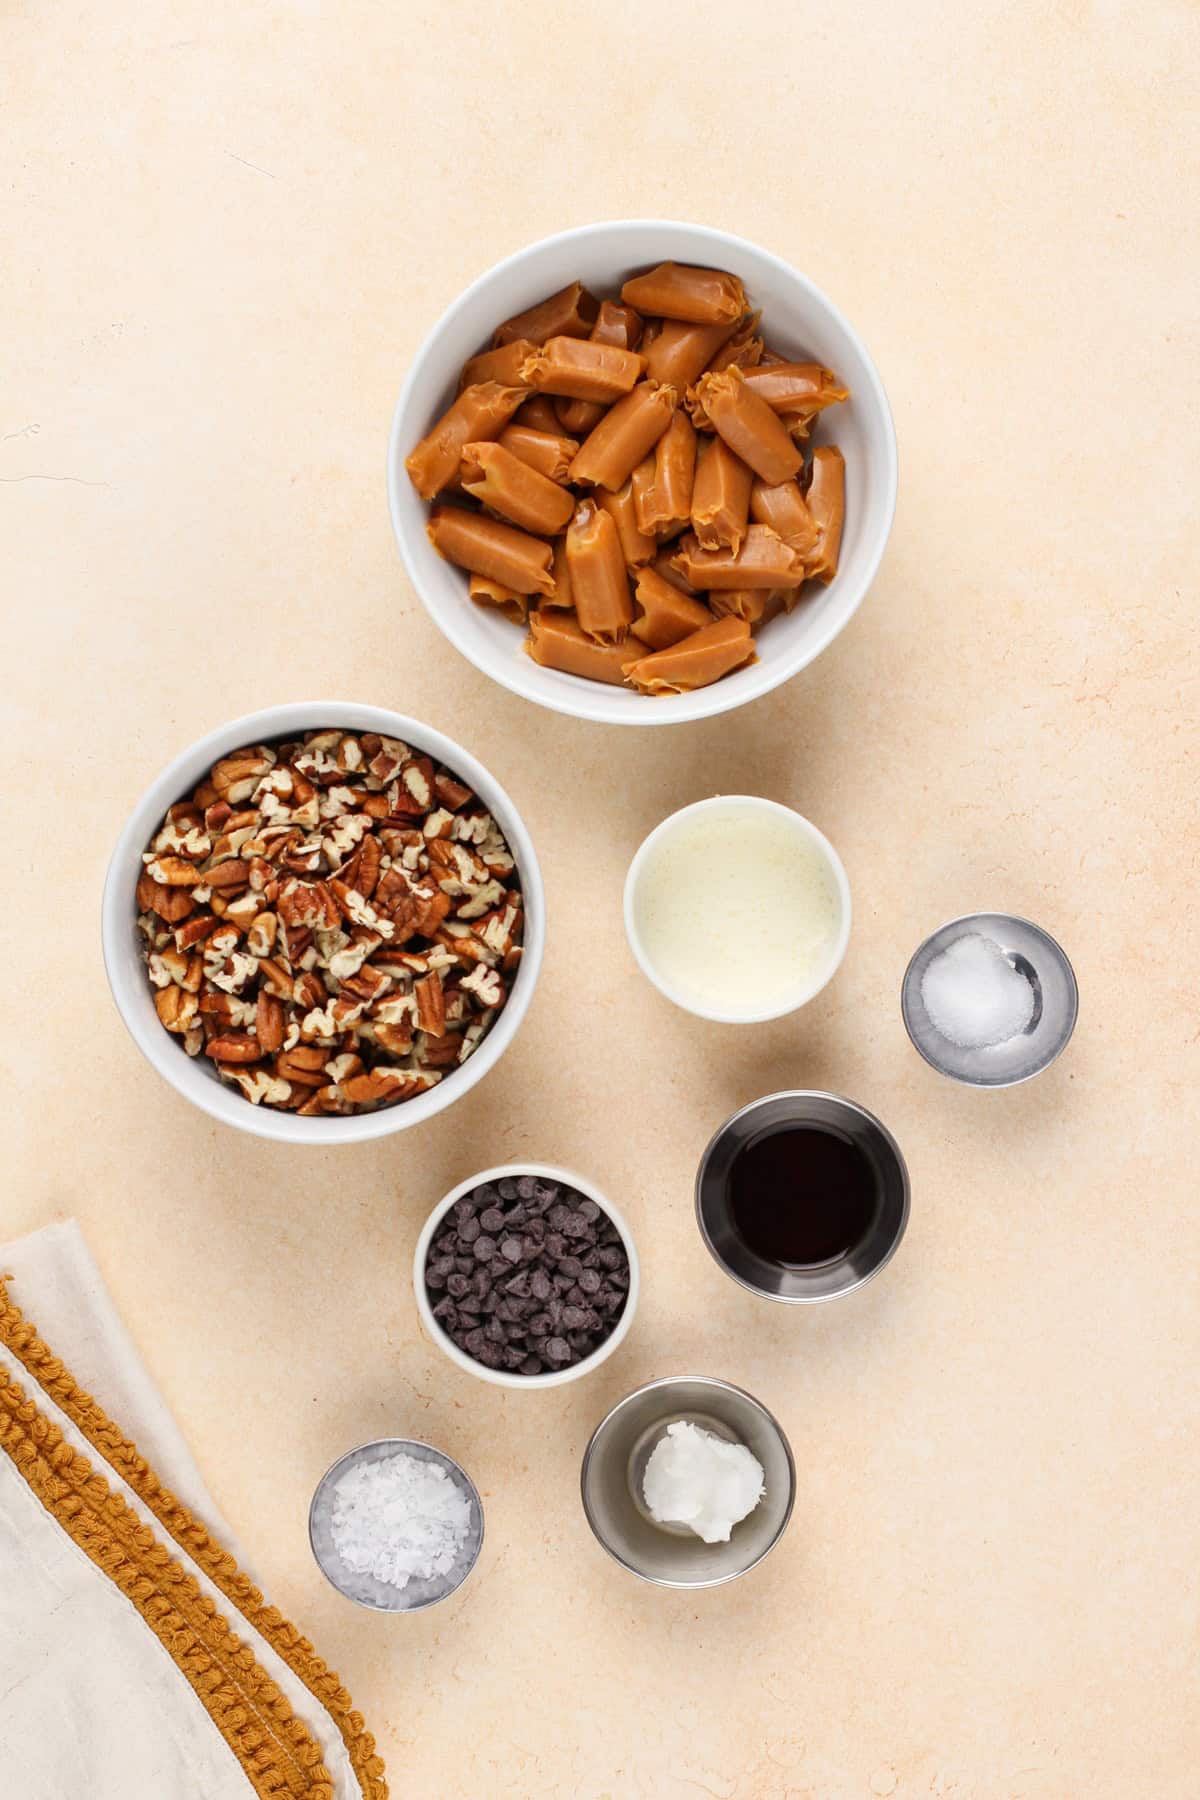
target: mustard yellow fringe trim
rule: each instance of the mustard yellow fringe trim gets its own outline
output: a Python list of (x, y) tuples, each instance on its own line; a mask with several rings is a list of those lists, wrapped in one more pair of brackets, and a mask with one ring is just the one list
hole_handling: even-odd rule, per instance
[(37, 1497), (88, 1558), (126, 1595), (184, 1675), (262, 1800), (296, 1796), (301, 1800), (332, 1800), (332, 1782), (314, 1739), (205, 1594), (126, 1504), (13, 1381), (0, 1380), (0, 1445)]
[[(311, 1643), (272, 1605), (238, 1567), (234, 1558), (160, 1481), (136, 1449), (44, 1343), (9, 1296), (4, 1280), (0, 1277), (0, 1339), (69, 1418), (98, 1453), (146, 1505), (166, 1531), (282, 1659), (333, 1720), (341, 1736), (365, 1800), (388, 1800), (383, 1760), (376, 1753), (374, 1740), (339, 1678), (316, 1653)], [(305, 1746), (294, 1765), (306, 1771), (309, 1788), (277, 1785), (255, 1790), (273, 1797), (296, 1791), (309, 1800), (332, 1800), (332, 1784), (317, 1747), (303, 1723), (293, 1717), (282, 1694), (230, 1632), (211, 1602), (80, 1456), (76, 1458), (104, 1492), (110, 1505), (122, 1509), (179, 1579), (195, 1588), (201, 1616), (217, 1618), (241, 1657), (236, 1666), (244, 1678), (253, 1668), (280, 1721), (286, 1713), (296, 1752)], [(71, 1531), (56, 1507), (36, 1488), (48, 1509)], [(268, 1749), (250, 1726), (257, 1755)], [(47, 1433), (62, 1435), (33, 1408)], [(0, 1415), (0, 1447), (9, 1448)], [(75, 1455), (65, 1443), (60, 1446), (67, 1458)]]

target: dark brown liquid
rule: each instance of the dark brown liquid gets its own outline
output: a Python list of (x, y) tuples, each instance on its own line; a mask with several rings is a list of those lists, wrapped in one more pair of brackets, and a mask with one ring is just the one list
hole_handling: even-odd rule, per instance
[(867, 1236), (877, 1205), (877, 1180), (871, 1162), (856, 1144), (825, 1129), (806, 1126), (783, 1128), (751, 1140), (735, 1155), (728, 1178), (733, 1225), (746, 1246), (763, 1260), (787, 1267), (808, 1268), (838, 1259)]

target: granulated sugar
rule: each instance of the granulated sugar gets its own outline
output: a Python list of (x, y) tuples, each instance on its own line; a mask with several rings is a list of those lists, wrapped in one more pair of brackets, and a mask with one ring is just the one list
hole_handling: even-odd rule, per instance
[(399, 1451), (380, 1461), (358, 1463), (339, 1478), (334, 1488), (331, 1528), (334, 1547), (347, 1568), (402, 1589), (412, 1579), (425, 1580), (450, 1573), (466, 1544), (471, 1526), (471, 1501), (441, 1466)]
[(1003, 1044), (1025, 1030), (1033, 1016), (1035, 997), (1028, 979), (1010, 962), (999, 945), (980, 933), (965, 933), (932, 959), (921, 980), (921, 996), (929, 1019), (940, 1035), (960, 1048), (976, 1049)]

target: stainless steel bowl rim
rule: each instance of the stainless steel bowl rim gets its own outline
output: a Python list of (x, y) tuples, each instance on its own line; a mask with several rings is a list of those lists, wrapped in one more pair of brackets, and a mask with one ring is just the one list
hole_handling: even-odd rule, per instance
[[(1078, 1019), (1078, 984), (1073, 965), (1062, 945), (1045, 927), (1021, 914), (990, 909), (978, 909), (949, 919), (925, 935), (910, 957), (901, 982), (901, 1015), (909, 1040), (927, 1065), (945, 1078), (980, 1090), (1012, 1088), (1033, 1080), (1056, 1062), (1070, 1044)], [(916, 964), (932, 940), (957, 927), (972, 926), (982, 919), (1001, 917), (1023, 927), (1046, 942), (1060, 959), (1068, 980), (1071, 1002), (1066, 1028), (1052, 1053), (1043, 1061), (1023, 1072), (1004, 1079), (976, 1081), (940, 1066), (932, 1061), (915, 1033), (907, 1002), (910, 980)]]
[[(414, 1437), (381, 1437), (353, 1446), (330, 1464), (315, 1486), (308, 1513), (308, 1537), (314, 1562), (325, 1579), (341, 1597), (368, 1610), (387, 1614), (424, 1611), (450, 1597), (462, 1588), (477, 1564), (486, 1537), (486, 1515), (479, 1492), (467, 1471), (455, 1458), (438, 1446)], [(434, 1458), (441, 1459), (452, 1466), (477, 1507), (480, 1522), (478, 1543), (473, 1557), (461, 1580), (443, 1594), (416, 1607), (389, 1609), (347, 1593), (340, 1587), (327, 1570), (317, 1550), (314, 1533), (314, 1517), (318, 1498), (329, 1481), (342, 1466), (351, 1462), (363, 1452), (385, 1446), (401, 1451), (416, 1448), (431, 1452)]]
[[(620, 1566), (649, 1584), (681, 1591), (694, 1591), (722, 1586), (748, 1573), (766, 1558), (782, 1538), (792, 1515), (796, 1494), (796, 1467), (789, 1440), (780, 1423), (768, 1407), (745, 1389), (725, 1379), (699, 1375), (681, 1374), (657, 1378), (638, 1387), (618, 1401), (598, 1423), (590, 1437), (581, 1462), (580, 1483), (581, 1502), (590, 1528), (601, 1548)], [(620, 1555), (602, 1536), (588, 1500), (587, 1476), (594, 1449), (602, 1432), (623, 1410), (648, 1393), (684, 1382), (736, 1395), (761, 1414), (776, 1434), (785, 1456), (789, 1475), (787, 1502), (775, 1534), (759, 1554), (741, 1568), (701, 1581), (674, 1580), (648, 1573)]]
[[(859, 1290), (881, 1273), (895, 1255), (905, 1234), (910, 1212), (911, 1185), (906, 1161), (895, 1137), (882, 1121), (861, 1104), (828, 1090), (791, 1089), (778, 1091), (756, 1098), (730, 1115), (712, 1135), (701, 1157), (695, 1182), (694, 1203), (697, 1225), (706, 1247), (722, 1272), (756, 1297), (786, 1305), (817, 1305), (839, 1300)], [(900, 1220), (892, 1242), (885, 1255), (868, 1272), (848, 1286), (826, 1294), (783, 1295), (770, 1293), (736, 1273), (718, 1252), (708, 1232), (701, 1204), (704, 1177), (716, 1146), (730, 1128), (755, 1110), (781, 1100), (818, 1100), (831, 1102), (856, 1114), (879, 1132), (894, 1156), (901, 1183), (902, 1197)]]

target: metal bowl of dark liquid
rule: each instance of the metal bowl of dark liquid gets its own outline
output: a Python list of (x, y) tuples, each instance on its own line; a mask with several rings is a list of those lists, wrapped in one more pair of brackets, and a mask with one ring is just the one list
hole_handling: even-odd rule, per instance
[(796, 1090), (763, 1097), (735, 1113), (715, 1134), (702, 1156), (696, 1184), (696, 1213), (701, 1233), (716, 1262), (741, 1285), (766, 1298), (788, 1302), (818, 1302), (850, 1293), (875, 1276), (893, 1256), (903, 1236), (909, 1212), (909, 1178), (901, 1150), (882, 1122), (859, 1105), (828, 1092)]

